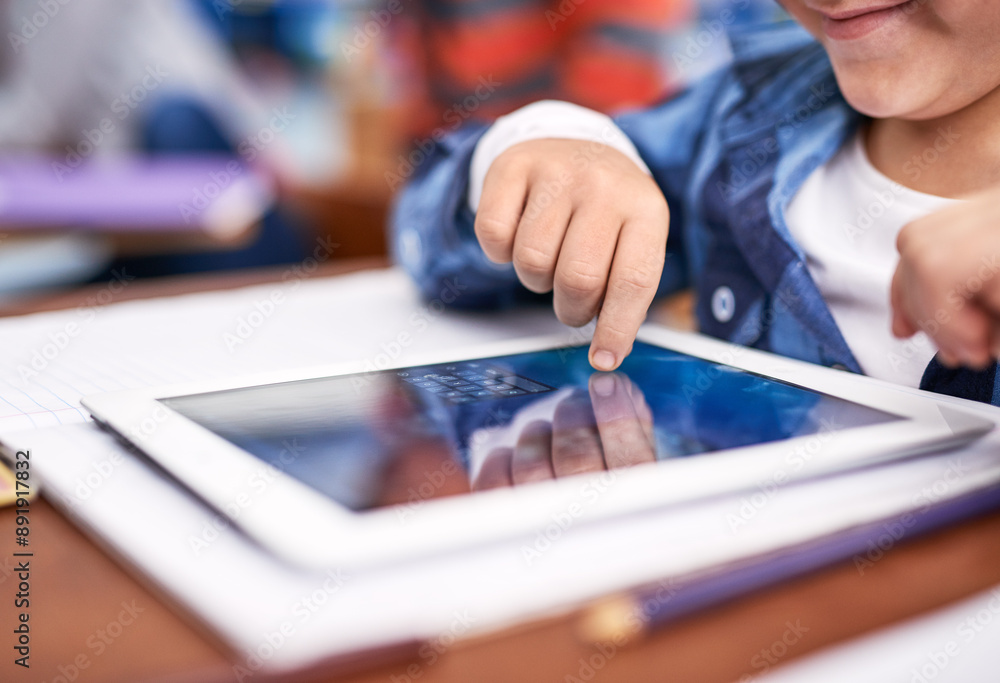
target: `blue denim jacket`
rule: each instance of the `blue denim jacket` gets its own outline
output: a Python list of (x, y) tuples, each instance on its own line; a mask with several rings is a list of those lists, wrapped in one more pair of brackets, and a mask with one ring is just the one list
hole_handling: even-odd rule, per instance
[[(862, 372), (809, 273), (801, 250), (790, 235), (783, 212), (807, 177), (852, 137), (863, 118), (843, 99), (824, 49), (798, 26), (788, 23), (731, 33), (733, 64), (656, 107), (621, 115), (615, 120), (636, 146), (663, 191), (671, 210), (670, 235), (660, 294), (690, 285), (697, 292), (696, 314), (701, 331), (723, 339), (823, 365)], [(412, 275), (426, 297), (434, 298), (458, 284), (464, 288), (454, 305), (477, 308), (507, 305), (533, 296), (519, 285), (512, 267), (492, 265), (480, 250), (473, 231), (474, 217), (467, 206), (468, 170), (474, 148), (485, 127), (472, 125), (442, 140), (431, 149), (413, 151), (419, 165), (393, 209), (391, 240), (395, 258)], [(946, 369), (934, 360), (925, 372), (921, 388), (1000, 405), (996, 366), (984, 372)]]

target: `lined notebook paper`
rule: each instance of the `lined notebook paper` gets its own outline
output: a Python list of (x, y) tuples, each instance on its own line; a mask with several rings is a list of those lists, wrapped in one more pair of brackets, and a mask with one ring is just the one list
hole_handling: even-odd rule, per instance
[[(226, 291), (109, 304), (102, 306), (0, 319), (0, 433), (90, 420), (79, 399), (86, 394), (344, 362), (356, 363), (359, 371), (370, 369), (390, 356), (404, 361), (408, 355), (481, 342), (548, 333), (563, 329), (548, 309), (523, 309), (502, 315), (442, 314), (440, 305), (420, 302), (405, 274), (395, 268), (334, 278), (289, 281)], [(405, 334), (406, 347), (397, 342)]]

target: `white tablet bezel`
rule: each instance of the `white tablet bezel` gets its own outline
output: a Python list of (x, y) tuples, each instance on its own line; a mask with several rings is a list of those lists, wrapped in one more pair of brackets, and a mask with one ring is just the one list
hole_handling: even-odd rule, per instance
[[(159, 399), (306, 379), (356, 373), (356, 366), (341, 365), (87, 396), (82, 402), (95, 418), (135, 446), (261, 544), (295, 564), (310, 566), (368, 566), (521, 536), (532, 537), (553, 524), (560, 528), (716, 495), (783, 485), (788, 482), (963, 444), (992, 430), (994, 423), (950, 405), (904, 391), (889, 383), (803, 362), (648, 323), (638, 334), (641, 341), (766, 376), (897, 415), (901, 420), (630, 468), (454, 497), (414, 501), (410, 504), (355, 513), (168, 408)], [(482, 345), (420, 358), (409, 358), (386, 369), (446, 363), (557, 348), (584, 341), (568, 334)], [(261, 472), (267, 473), (268, 485), (259, 491)]]

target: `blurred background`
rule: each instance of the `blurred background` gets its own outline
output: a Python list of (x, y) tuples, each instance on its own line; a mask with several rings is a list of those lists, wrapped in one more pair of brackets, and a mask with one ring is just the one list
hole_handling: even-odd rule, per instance
[(565, 99), (610, 113), (655, 102), (729, 59), (724, 32), (732, 26), (779, 20), (784, 14), (772, 0), (0, 0), (4, 42), (0, 55), (0, 300), (116, 276), (142, 277), (291, 264), (313, 254), (323, 260), (385, 255), (385, 220), (389, 204), (434, 141), (470, 120), (490, 120), (541, 97)]

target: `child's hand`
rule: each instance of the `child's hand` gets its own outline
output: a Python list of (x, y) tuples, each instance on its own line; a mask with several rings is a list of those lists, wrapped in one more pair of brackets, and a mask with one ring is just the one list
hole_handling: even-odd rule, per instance
[(554, 291), (554, 308), (559, 321), (572, 326), (583, 326), (599, 314), (589, 356), (594, 368), (613, 371), (630, 352), (636, 334), (657, 289), (664, 263), (669, 214), (665, 199), (655, 182), (624, 154), (599, 143), (565, 139), (542, 139), (518, 143), (499, 155), (488, 170), (475, 222), (475, 232), (486, 256), (496, 263), (513, 262), (518, 277), (527, 289), (540, 293)]
[(898, 337), (908, 337), (921, 330), (927, 332), (940, 349), (939, 358), (945, 364), (984, 368), (1000, 353), (1000, 190), (992, 189), (964, 202), (911, 223), (900, 232), (897, 243), (901, 258), (892, 283), (893, 333)]

